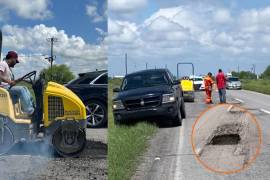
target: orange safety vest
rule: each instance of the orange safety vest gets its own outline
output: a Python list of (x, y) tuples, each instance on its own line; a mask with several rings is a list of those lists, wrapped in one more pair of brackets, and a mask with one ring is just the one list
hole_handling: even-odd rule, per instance
[(210, 90), (211, 90), (214, 83), (214, 82), (211, 77), (207, 76), (204, 78), (205, 89)]

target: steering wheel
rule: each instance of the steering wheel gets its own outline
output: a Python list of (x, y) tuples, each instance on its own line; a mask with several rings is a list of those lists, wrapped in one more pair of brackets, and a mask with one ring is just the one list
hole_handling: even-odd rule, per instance
[[(35, 71), (33, 71), (29, 73), (20, 78), (21, 79), (15, 80), (18, 82), (16, 83), (23, 81), (33, 85), (35, 81), (36, 77), (36, 73), (38, 72)], [(9, 89), (10, 89), (15, 85), (11, 85)]]

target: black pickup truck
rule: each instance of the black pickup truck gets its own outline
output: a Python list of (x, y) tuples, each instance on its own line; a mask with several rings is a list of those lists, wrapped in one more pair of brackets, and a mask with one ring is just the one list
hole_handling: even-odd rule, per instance
[(154, 69), (148, 70), (141, 71), (126, 75), (123, 80), (120, 88), (114, 89), (114, 92), (118, 92), (117, 96), (113, 100), (113, 109), (114, 119), (116, 124), (126, 123), (131, 120), (138, 119), (154, 118), (158, 118), (162, 117), (162, 120), (171, 121), (174, 126), (181, 125), (182, 123), (182, 119), (186, 117), (185, 106), (183, 98), (183, 93), (180, 85), (179, 84), (179, 80), (175, 80), (171, 72), (167, 69)]

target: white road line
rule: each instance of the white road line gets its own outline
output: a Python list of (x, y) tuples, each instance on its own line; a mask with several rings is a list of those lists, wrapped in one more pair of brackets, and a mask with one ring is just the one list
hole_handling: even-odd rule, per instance
[(263, 109), (261, 109), (259, 110), (265, 113), (270, 114), (270, 111)]
[(233, 105), (230, 105), (228, 109), (227, 108), (227, 112), (230, 112), (233, 107)]
[(234, 98), (235, 100), (241, 102), (239, 103), (244, 103), (244, 101), (240, 99), (236, 98)]
[(180, 141), (178, 145), (177, 153), (178, 155), (176, 161), (176, 167), (174, 176), (174, 180), (182, 180), (184, 177), (184, 175), (182, 171), (182, 166), (181, 155), (184, 143), (184, 123), (185, 125), (184, 121), (187, 119), (184, 119), (182, 123), (182, 127), (181, 125), (179, 136), (180, 136), (179, 141)]

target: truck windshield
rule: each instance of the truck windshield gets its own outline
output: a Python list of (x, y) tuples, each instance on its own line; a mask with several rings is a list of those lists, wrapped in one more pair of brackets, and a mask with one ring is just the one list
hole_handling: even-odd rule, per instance
[(140, 88), (146, 87), (150, 87), (164, 85), (168, 85), (168, 81), (169, 82), (165, 73), (156, 72), (152, 72), (150, 73), (146, 73), (131, 75), (127, 76), (123, 81), (121, 88), (121, 90), (128, 90)]
[(194, 81), (203, 81), (203, 79), (201, 78), (194, 78)]
[(231, 77), (230, 76), (229, 81), (239, 81), (239, 78)]

